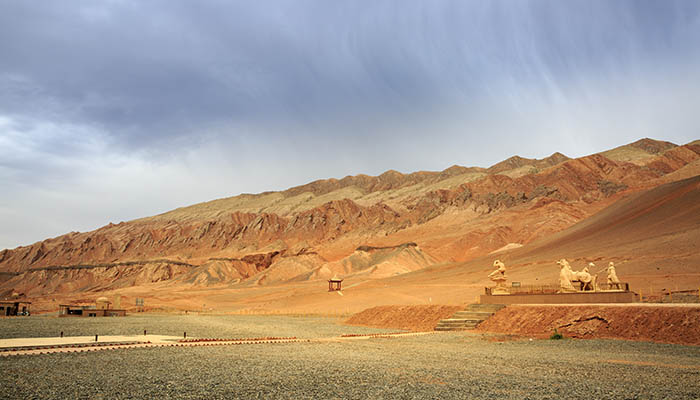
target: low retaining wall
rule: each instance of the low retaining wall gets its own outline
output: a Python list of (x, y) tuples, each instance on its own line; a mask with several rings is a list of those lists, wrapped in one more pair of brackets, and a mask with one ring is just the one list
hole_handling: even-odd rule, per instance
[(556, 330), (566, 337), (583, 338), (609, 338), (693, 345), (700, 345), (700, 306), (682, 305), (684, 306), (667, 305), (632, 304), (624, 305), (511, 305), (499, 311), (478, 326), (476, 331), (546, 338)]
[(379, 306), (367, 309), (350, 317), (345, 323), (349, 325), (355, 325), (379, 328), (398, 329), (402, 329), (414, 331), (432, 331), (439, 321), (449, 317), (457, 311), (464, 309), (464, 306), (430, 305), (410, 305), (406, 306)]
[(480, 304), (503, 304), (507, 305), (514, 304), (587, 304), (610, 303), (633, 303), (637, 302), (638, 296), (635, 292), (590, 292), (586, 293), (566, 293), (544, 294), (523, 294), (501, 295), (480, 295)]

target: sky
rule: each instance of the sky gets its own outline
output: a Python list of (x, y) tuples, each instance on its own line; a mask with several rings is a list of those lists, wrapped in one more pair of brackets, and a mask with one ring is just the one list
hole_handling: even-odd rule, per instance
[(186, 205), (239, 194), (285, 189), (315, 180), (363, 173), (377, 175), (391, 168), (406, 173), (421, 170), (442, 170), (453, 165), (486, 167), (513, 155), (541, 158), (558, 151), (575, 158), (649, 137), (681, 144), (700, 138), (700, 3), (696, 0), (411, 1), (277, 0), (266, 1), (104, 0), (42, 1), (0, 0), (0, 249), (24, 245), (73, 231), (88, 231), (107, 224), (153, 215)]

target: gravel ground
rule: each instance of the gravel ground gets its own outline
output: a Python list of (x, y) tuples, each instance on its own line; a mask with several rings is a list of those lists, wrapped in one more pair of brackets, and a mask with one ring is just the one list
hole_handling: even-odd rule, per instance
[(342, 334), (363, 333), (393, 332), (398, 330), (380, 329), (342, 325), (343, 318), (275, 316), (226, 316), (170, 315), (136, 314), (125, 317), (81, 318), (64, 318), (40, 316), (9, 318), (0, 318), (0, 339), (30, 337), (57, 337), (62, 330), (66, 336), (142, 335), (144, 330), (151, 334), (179, 336), (186, 332), (189, 338), (199, 337), (216, 338), (247, 338), (268, 336), (309, 338), (338, 336)]
[[(700, 394), (700, 347), (607, 340), (524, 340), (492, 341), (497, 337), (466, 333), (443, 333), (423, 336), (314, 343), (273, 344), (208, 347), (140, 349), (0, 358), (2, 398), (77, 398), (104, 399), (149, 398), (216, 399), (233, 398), (437, 398), (443, 399), (488, 398), (537, 399), (580, 398), (593, 399), (699, 398)], [(307, 321), (304, 332), (325, 327), (319, 319), (316, 324)]]

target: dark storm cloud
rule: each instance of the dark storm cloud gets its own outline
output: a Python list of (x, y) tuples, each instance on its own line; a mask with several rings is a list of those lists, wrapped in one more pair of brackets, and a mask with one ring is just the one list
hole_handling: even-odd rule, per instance
[(538, 83), (576, 77), (579, 72), (608, 70), (663, 54), (665, 44), (676, 42), (676, 21), (697, 20), (698, 3), (681, 2), (672, 7), (654, 2), (484, 2), (480, 3), (389, 1), (371, 2), (278, 1), (274, 2), (192, 2), (184, 1), (44, 2), (39, 6), (33, 2), (5, 1), (0, 14), (0, 85), (4, 93), (0, 98), (0, 110), (7, 114), (100, 127), (131, 147), (147, 146), (164, 138), (199, 133), (226, 123), (264, 124), (270, 122), (333, 123), (354, 119), (371, 112), (397, 116), (413, 112), (426, 112), (452, 104), (469, 104), (488, 94), (489, 81), (509, 79)]
[[(322, 3), (310, 7), (299, 7), (297, 2), (278, 3), (251, 7), (249, 3), (168, 2), (119, 3), (82, 2), (66, 8), (65, 3), (49, 2), (39, 7), (27, 2), (8, 2), (0, 18), (1, 84), (5, 92), (0, 107), (6, 113), (98, 126), (134, 145), (147, 145), (151, 139), (200, 131), (218, 123), (239, 122), (281, 121), (350, 113), (388, 103), (391, 108), (400, 107), (405, 103), (429, 103), (435, 96), (428, 93), (441, 88), (428, 80), (413, 54), (407, 53), (404, 32), (388, 32), (382, 29), (359, 36), (344, 19), (365, 19), (357, 6), (345, 7)], [(371, 29), (381, 23), (369, 14), (367, 23)]]

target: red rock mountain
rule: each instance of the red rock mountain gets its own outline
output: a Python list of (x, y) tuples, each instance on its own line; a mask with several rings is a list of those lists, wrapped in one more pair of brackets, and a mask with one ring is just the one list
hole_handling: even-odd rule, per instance
[[(546, 238), (581, 221), (629, 195), (700, 174), (700, 145), (697, 141), (683, 146), (646, 139), (608, 151), (572, 160), (558, 152), (542, 160), (512, 157), (487, 169), (454, 166), (440, 172), (400, 173), (392, 170), (375, 177), (363, 175), (317, 181), (280, 192), (241, 195), (180, 208), (160, 215), (106, 226), (91, 232), (68, 234), (26, 246), (0, 251), (0, 296), (21, 292), (49, 310), (57, 299), (78, 300), (95, 292), (123, 293), (159, 290), (165, 295), (183, 290), (201, 290), (204, 297), (213, 286), (245, 291), (263, 287), (291, 288), (337, 275), (362, 282), (382, 279), (482, 257), (503, 248), (519, 247)], [(231, 310), (244, 307), (232, 298), (229, 303)]]

